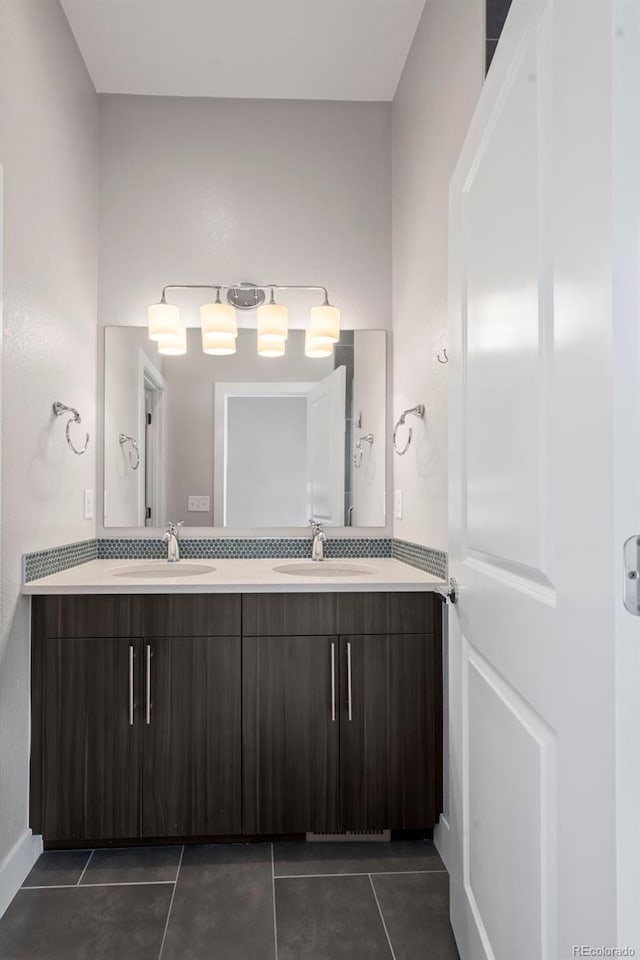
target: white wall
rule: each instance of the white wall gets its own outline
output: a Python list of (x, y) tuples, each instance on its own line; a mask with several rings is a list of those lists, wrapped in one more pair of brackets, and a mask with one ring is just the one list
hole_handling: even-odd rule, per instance
[(484, 0), (430, 0), (425, 7), (392, 107), (393, 284), (393, 324), (394, 420), (405, 409), (423, 402), (426, 406), (426, 421), (410, 418), (414, 432), (412, 446), (404, 457), (394, 456), (394, 487), (403, 491), (403, 518), (394, 520), (394, 536), (440, 549), (447, 550), (447, 369), (435, 359), (447, 342), (448, 186), (483, 80), (484, 34)]
[[(333, 301), (342, 308), (344, 328), (389, 328), (391, 324), (391, 160), (390, 137), (391, 109), (388, 103), (222, 100), (104, 96), (100, 98), (100, 264), (99, 323), (145, 325), (147, 305), (158, 300), (163, 284), (243, 280), (318, 283), (328, 286)], [(302, 327), (308, 319), (309, 295), (291, 294), (282, 297), (289, 304), (291, 327)], [(177, 295), (188, 326), (199, 323), (198, 306), (208, 298), (206, 292)]]
[[(2, 43), (0, 74), (0, 161), (4, 167), (4, 319), (2, 487), (2, 630), (0, 642), (0, 864), (28, 827), (29, 691), (29, 603), (21, 597), (21, 553), (95, 536), (95, 522), (83, 520), (82, 490), (95, 487), (95, 448), (97, 236), (97, 172), (98, 100), (59, 4), (50, 0), (3, 0), (0, 11)], [(66, 446), (63, 422), (52, 417), (51, 406), (56, 399), (77, 407), (92, 438), (87, 454), (77, 457)]]

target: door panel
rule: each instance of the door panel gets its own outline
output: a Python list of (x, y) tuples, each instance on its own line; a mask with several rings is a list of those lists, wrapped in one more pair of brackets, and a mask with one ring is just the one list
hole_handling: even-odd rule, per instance
[(310, 391), (307, 398), (307, 486), (309, 497), (309, 516), (327, 525), (345, 526), (345, 419), (346, 371), (344, 366), (340, 366)]
[(340, 637), (341, 695), (340, 711), (341, 825), (343, 829), (419, 829), (433, 827), (441, 811), (442, 795), (442, 750), (441, 641), (439, 635), (375, 635)]
[[(440, 838), (450, 851), (452, 922), (462, 960), (569, 958), (575, 944), (615, 944), (614, 718), (612, 469), (611, 314), (611, 51), (613, 42), (610, 3), (586, 4), (571, 0), (514, 0), (452, 182), (450, 230), (449, 500), (450, 572), (459, 584), (459, 602), (449, 616), (450, 802)], [(583, 840), (597, 832), (587, 854)]]
[[(244, 832), (250, 834), (329, 832), (338, 830), (338, 642), (336, 637), (325, 636), (307, 637), (244, 637), (243, 645), (244, 823)], [(335, 720), (332, 720), (332, 644), (336, 699)]]
[[(43, 791), (42, 796), (43, 832), (46, 842), (137, 837), (139, 828), (140, 775), (139, 641), (112, 638), (48, 639), (44, 645), (44, 658)], [(134, 655), (134, 723), (130, 726), (130, 650)]]
[(143, 768), (142, 829), (144, 837), (221, 835), (241, 833), (241, 642), (239, 637), (164, 637), (144, 641), (142, 652), (144, 687), (140, 720), (143, 738)]

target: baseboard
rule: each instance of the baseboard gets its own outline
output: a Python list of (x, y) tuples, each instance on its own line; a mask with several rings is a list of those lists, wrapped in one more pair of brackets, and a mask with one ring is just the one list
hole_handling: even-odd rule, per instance
[(2, 916), (18, 891), (31, 869), (42, 852), (43, 846), (42, 837), (33, 835), (31, 830), (27, 830), (0, 865), (0, 917)]
[(446, 817), (442, 813), (438, 824), (434, 829), (434, 843), (443, 862), (448, 871), (450, 872), (450, 846), (451, 830), (450, 825)]

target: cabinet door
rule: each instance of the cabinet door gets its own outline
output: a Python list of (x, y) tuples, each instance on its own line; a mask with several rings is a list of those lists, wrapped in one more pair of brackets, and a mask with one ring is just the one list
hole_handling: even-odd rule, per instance
[(206, 836), (241, 833), (241, 637), (163, 637), (144, 641), (142, 648), (143, 674), (143, 698), (141, 713), (143, 749), (142, 831), (145, 837)]
[(342, 637), (340, 641), (341, 671), (341, 820), (343, 829), (424, 829), (434, 826), (441, 811), (442, 775), (442, 695), (441, 648), (439, 635), (375, 635)]
[(338, 827), (338, 639), (330, 636), (244, 637), (243, 647), (244, 819), (244, 832), (250, 834), (282, 834), (335, 831)]
[(42, 742), (42, 822), (46, 842), (137, 837), (139, 826), (140, 779), (139, 775), (140, 745), (139, 733), (140, 715), (136, 686), (139, 675), (139, 641), (116, 638), (48, 639), (44, 645), (44, 700)]

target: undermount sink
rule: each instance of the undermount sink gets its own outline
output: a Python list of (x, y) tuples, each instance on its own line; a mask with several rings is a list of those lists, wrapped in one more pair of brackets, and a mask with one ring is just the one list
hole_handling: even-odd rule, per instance
[(155, 561), (135, 566), (118, 568), (110, 572), (115, 577), (149, 579), (155, 578), (164, 579), (172, 579), (184, 577), (192, 577), (204, 575), (214, 572), (216, 568), (212, 565), (188, 563), (181, 561), (171, 563), (164, 561)]
[(290, 563), (274, 567), (274, 572), (296, 576), (319, 577), (355, 577), (371, 575), (374, 571), (367, 567), (337, 563), (329, 561)]

